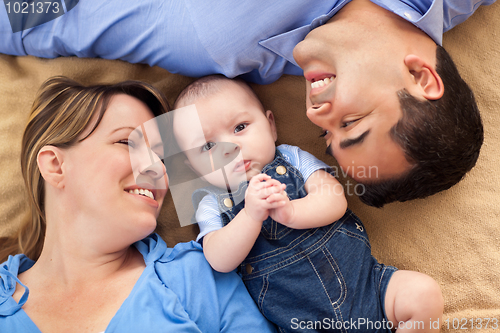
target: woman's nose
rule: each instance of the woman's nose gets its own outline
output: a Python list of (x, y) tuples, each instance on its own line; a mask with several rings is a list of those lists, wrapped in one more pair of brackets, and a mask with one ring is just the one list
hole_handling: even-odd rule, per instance
[(163, 161), (158, 158), (155, 162), (151, 163), (151, 162), (141, 168), (140, 173), (144, 175), (148, 175), (155, 180), (160, 178), (166, 174), (166, 169), (164, 164)]
[(150, 184), (156, 189), (168, 189), (168, 178), (166, 172), (166, 168), (163, 162), (155, 153), (151, 151), (148, 157), (142, 158), (138, 167), (138, 174), (134, 172), (137, 184), (141, 183), (146, 183)]

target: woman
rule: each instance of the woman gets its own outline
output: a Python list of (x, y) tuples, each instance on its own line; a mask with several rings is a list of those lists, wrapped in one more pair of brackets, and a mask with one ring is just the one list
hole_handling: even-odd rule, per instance
[[(130, 81), (117, 84), (85, 87), (71, 80), (61, 77), (48, 80), (41, 88), (37, 96), (23, 137), (21, 161), (23, 175), (30, 199), (32, 219), (23, 225), (15, 238), (1, 240), (0, 260), (6, 260), (0, 268), (0, 332), (49, 332), (211, 332), (226, 331), (265, 332), (274, 330), (258, 311), (236, 274), (220, 274), (213, 271), (205, 260), (199, 246), (194, 243), (183, 243), (169, 250), (158, 235), (152, 234), (168, 185), (165, 169), (159, 161), (163, 153), (160, 132), (148, 130), (147, 140), (129, 141), (138, 126), (169, 110), (165, 99), (155, 88), (143, 83)], [(146, 151), (144, 162), (131, 165), (129, 149), (133, 153)], [(142, 177), (138, 185), (134, 173)]]

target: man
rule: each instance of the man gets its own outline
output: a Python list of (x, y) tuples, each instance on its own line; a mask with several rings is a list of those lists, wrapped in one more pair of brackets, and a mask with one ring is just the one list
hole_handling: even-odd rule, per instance
[[(427, 33), (405, 19), (367, 0), (358, 0), (349, 3), (326, 24), (312, 31), (295, 47), (294, 55), (307, 80), (308, 108), (307, 115), (311, 121), (324, 129), (329, 152), (344, 169), (348, 168), (350, 176), (366, 185), (366, 192), (360, 197), (365, 203), (379, 207), (391, 201), (404, 201), (428, 196), (453, 186), (475, 165), (483, 139), (482, 123), (472, 92), (460, 76), (447, 52), (432, 39), (433, 29), (426, 28)], [(369, 171), (371, 166), (377, 166), (378, 180)], [(409, 11), (402, 15), (409, 20), (415, 14)], [(429, 10), (425, 16), (434, 14)]]
[[(471, 91), (459, 76), (450, 58), (441, 47), (443, 33), (466, 19), (481, 5), (492, 4), (494, 0), (455, 1), (451, 0), (331, 0), (312, 3), (300, 0), (276, 3), (269, 1), (251, 1), (235, 4), (229, 1), (206, 2), (149, 0), (145, 1), (112, 0), (103, 2), (92, 0), (78, 2), (67, 0), (60, 4), (72, 9), (62, 16), (44, 24), (12, 34), (13, 14), (0, 13), (0, 52), (17, 55), (31, 54), (42, 57), (71, 56), (98, 57), (159, 65), (171, 72), (191, 76), (221, 73), (229, 77), (241, 76), (247, 80), (259, 83), (271, 83), (283, 74), (305, 75), (309, 82), (308, 103), (308, 118), (324, 129), (329, 151), (353, 178), (367, 185), (362, 201), (380, 207), (386, 203), (425, 197), (450, 187), (459, 181), (475, 164), (483, 138), (481, 120)], [(23, 22), (34, 22), (26, 18)]]

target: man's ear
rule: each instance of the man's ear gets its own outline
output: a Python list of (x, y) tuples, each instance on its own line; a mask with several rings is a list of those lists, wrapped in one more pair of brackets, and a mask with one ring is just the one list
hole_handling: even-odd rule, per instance
[(54, 146), (49, 145), (42, 147), (37, 156), (37, 163), (42, 176), (46, 182), (50, 184), (56, 188), (63, 188), (64, 186), (63, 180), (64, 180), (63, 164), (64, 160), (64, 154), (62, 150)]
[(444, 86), (441, 78), (433, 66), (426, 62), (421, 58), (412, 54), (405, 57), (404, 61), (413, 79), (414, 87), (414, 92), (410, 87), (409, 91), (412, 95), (421, 96), (429, 100), (436, 100), (442, 98), (444, 91)]
[(273, 114), (271, 110), (267, 110), (265, 114), (270, 124), (272, 133), (275, 142), (277, 139), (277, 131), (275, 123), (275, 119)]

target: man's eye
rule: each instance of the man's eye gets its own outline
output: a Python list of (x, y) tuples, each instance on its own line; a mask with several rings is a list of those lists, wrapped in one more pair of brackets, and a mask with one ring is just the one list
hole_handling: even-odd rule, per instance
[(356, 122), (358, 119), (355, 120), (346, 122), (343, 123), (341, 127), (344, 128), (349, 126)]
[(319, 137), (326, 137), (328, 135), (329, 131), (327, 130), (323, 130), (322, 135), (321, 133)]
[(236, 126), (234, 132), (236, 133), (241, 131), (247, 127), (247, 124), (243, 123), (244, 124), (240, 124)]
[(200, 150), (204, 151), (208, 151), (213, 148), (216, 144), (217, 143), (212, 142), (208, 142), (200, 148), (202, 149)]

